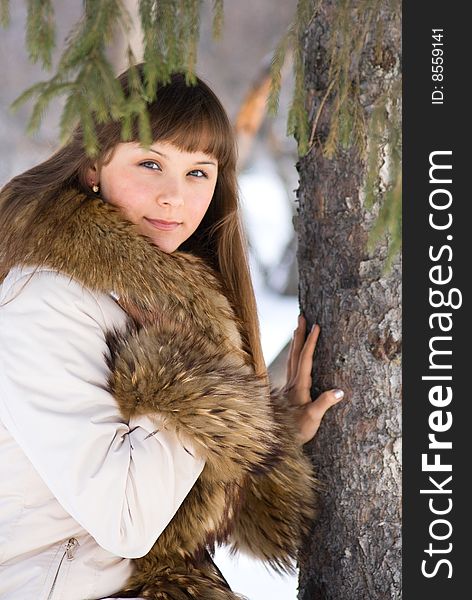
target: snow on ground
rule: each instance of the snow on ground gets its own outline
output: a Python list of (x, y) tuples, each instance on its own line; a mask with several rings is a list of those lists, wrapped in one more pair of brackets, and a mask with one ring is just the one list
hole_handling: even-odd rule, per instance
[(244, 595), (249, 600), (296, 600), (297, 594), (298, 579), (294, 576), (275, 574), (272, 570), (270, 573), (264, 564), (240, 553), (237, 557), (230, 557), (226, 548), (217, 548), (214, 559), (233, 591)]

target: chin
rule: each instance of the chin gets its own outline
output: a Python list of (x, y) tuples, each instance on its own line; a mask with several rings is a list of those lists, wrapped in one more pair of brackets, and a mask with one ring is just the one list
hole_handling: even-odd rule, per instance
[(168, 254), (172, 253), (178, 249), (180, 244), (163, 243), (162, 241), (157, 242), (153, 241), (154, 245), (160, 249), (162, 251)]

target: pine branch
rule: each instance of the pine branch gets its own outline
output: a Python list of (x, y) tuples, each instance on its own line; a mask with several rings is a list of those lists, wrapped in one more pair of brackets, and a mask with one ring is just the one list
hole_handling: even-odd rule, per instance
[(223, 0), (213, 0), (213, 13), (212, 34), (215, 41), (220, 40), (224, 24), (224, 4)]
[[(287, 130), (288, 135), (292, 134), (297, 138), (299, 155), (303, 156), (314, 147), (316, 127), (325, 104), (330, 97), (330, 108), (328, 133), (321, 149), (325, 157), (332, 159), (340, 149), (346, 150), (353, 147), (366, 163), (366, 174), (364, 190), (366, 208), (372, 208), (374, 201), (382, 201), (382, 207), (369, 235), (368, 247), (371, 252), (379, 239), (388, 232), (391, 238), (386, 264), (390, 265), (395, 254), (401, 246), (401, 125), (398, 77), (389, 86), (387, 94), (372, 111), (370, 118), (367, 122), (360, 99), (360, 67), (366, 42), (374, 23), (377, 47), (380, 54), (383, 35), (380, 16), (382, 6), (386, 0), (363, 0), (355, 5), (348, 0), (339, 0), (334, 6), (328, 50), (328, 87), (312, 118), (311, 136), (308, 140), (308, 122), (305, 106), (306, 93), (302, 50), (305, 33), (322, 9), (324, 0), (319, 0), (314, 4), (309, 0), (299, 0), (296, 15), (288, 31), (281, 40), (273, 56), (271, 73), (272, 79), (269, 103), (271, 114), (277, 111), (280, 88), (280, 72), (287, 47), (294, 48), (294, 66), (295, 82), (293, 98), (288, 117)], [(381, 155), (385, 152), (389, 167), (389, 174), (382, 199), (378, 186)], [(387, 0), (394, 15), (399, 15), (401, 10), (400, 0)], [(388, 120), (385, 115), (388, 106)]]
[(28, 8), (26, 28), (26, 44), (30, 60), (33, 63), (42, 62), (43, 67), (50, 69), (52, 65), (52, 53), (55, 47), (55, 34), (54, 11), (50, 0), (28, 0)]
[(9, 0), (0, 0), (0, 24), (3, 28), (7, 28), (9, 26), (10, 22), (10, 13)]
[(268, 101), (268, 114), (274, 116), (277, 114), (278, 110), (281, 85), (281, 76), (287, 53), (293, 34), (290, 29), (281, 39), (271, 60), (270, 73), (271, 80), (270, 91)]
[[(111, 65), (105, 55), (106, 48), (111, 42), (118, 26), (128, 32), (131, 21), (128, 13), (120, 0), (87, 0), (84, 15), (69, 34), (55, 74), (50, 80), (37, 83), (26, 90), (11, 105), (13, 112), (31, 98), (37, 98), (26, 130), (31, 134), (39, 128), (46, 109), (52, 99), (61, 94), (67, 94), (63, 115), (60, 120), (60, 138), (64, 144), (73, 131), (73, 124), (81, 123), (87, 152), (95, 154), (98, 150), (94, 123), (103, 123), (109, 120), (122, 120), (122, 134), (125, 138), (130, 136), (133, 119), (137, 118), (142, 143), (150, 143), (151, 131), (145, 102), (150, 99), (149, 89), (154, 89), (158, 80), (165, 81), (172, 71), (183, 66), (185, 56), (193, 71), (196, 58), (196, 41), (198, 34), (198, 21), (195, 8), (199, 9), (200, 2), (191, 0), (184, 8), (192, 7), (192, 11), (185, 10), (187, 17), (187, 31), (176, 32), (176, 26), (183, 21), (174, 9), (176, 3), (171, 0), (160, 2), (144, 0), (140, 3), (140, 13), (148, 56), (156, 57), (150, 63), (145, 74), (147, 89), (140, 83), (132, 86), (128, 105)], [(30, 0), (28, 4), (28, 18), (27, 35), (31, 61), (42, 60), (44, 65), (50, 65), (54, 39), (53, 13), (50, 1)], [(5, 22), (9, 3), (2, 0), (2, 17)], [(132, 52), (128, 46), (128, 59), (133, 62)], [(162, 24), (162, 31), (156, 27), (157, 23)]]
[(200, 27), (201, 0), (190, 0), (188, 10), (188, 36), (187, 59), (185, 71), (186, 75), (186, 81), (187, 85), (194, 85), (196, 82), (196, 75), (195, 71), (196, 67)]

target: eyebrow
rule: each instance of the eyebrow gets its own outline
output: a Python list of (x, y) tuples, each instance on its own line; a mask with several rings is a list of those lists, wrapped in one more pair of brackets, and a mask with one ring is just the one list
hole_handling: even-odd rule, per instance
[[(193, 164), (206, 165), (214, 165), (216, 168), (216, 163), (212, 161), (198, 161)], [(158, 151), (151, 148), (149, 148), (149, 151), (153, 152), (159, 155), (168, 160), (169, 158), (168, 156), (163, 153)], [(146, 149), (144, 146), (140, 146), (141, 148)]]

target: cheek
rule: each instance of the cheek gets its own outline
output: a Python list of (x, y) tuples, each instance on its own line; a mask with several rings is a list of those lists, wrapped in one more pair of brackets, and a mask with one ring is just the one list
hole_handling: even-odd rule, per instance
[(211, 200), (211, 195), (209, 198), (207, 194), (203, 194), (193, 198), (189, 205), (189, 214), (191, 222), (195, 229), (199, 224), (203, 218), (210, 204)]
[(138, 184), (127, 178), (117, 178), (112, 180), (104, 192), (104, 198), (111, 203), (122, 209), (127, 216), (134, 216), (140, 212), (143, 200), (146, 196), (146, 190), (144, 186)]

